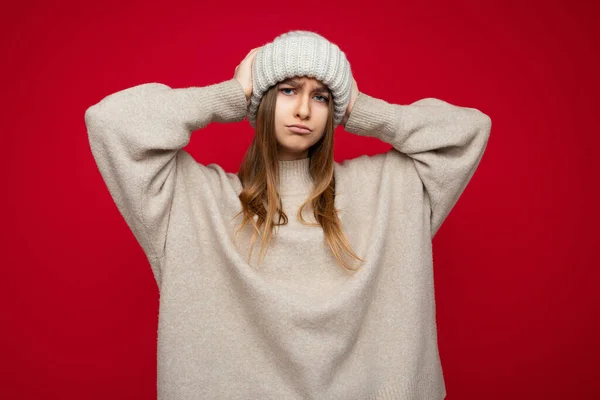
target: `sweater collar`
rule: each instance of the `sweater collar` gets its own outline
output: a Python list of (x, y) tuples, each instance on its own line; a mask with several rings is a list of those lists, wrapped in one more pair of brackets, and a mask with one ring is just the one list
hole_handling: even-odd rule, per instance
[(310, 162), (310, 157), (289, 161), (285, 161), (279, 160), (279, 172), (278, 191), (280, 195), (301, 194), (309, 193), (312, 189), (313, 185), (313, 180), (310, 174), (309, 168)]

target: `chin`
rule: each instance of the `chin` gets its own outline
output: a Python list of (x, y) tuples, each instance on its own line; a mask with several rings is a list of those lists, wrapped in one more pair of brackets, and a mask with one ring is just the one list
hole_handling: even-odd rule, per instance
[(304, 147), (300, 148), (296, 147), (284, 147), (287, 152), (289, 153), (293, 153), (300, 154), (306, 151), (310, 147)]

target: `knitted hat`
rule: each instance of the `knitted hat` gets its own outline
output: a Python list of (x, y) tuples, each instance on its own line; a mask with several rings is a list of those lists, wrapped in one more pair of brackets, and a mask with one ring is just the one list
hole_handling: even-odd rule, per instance
[(260, 47), (255, 56), (252, 67), (252, 82), (253, 86), (250, 105), (247, 111), (247, 118), (252, 127), (256, 127), (257, 110), (263, 95), (272, 86), (288, 78), (299, 76), (313, 77), (328, 87), (332, 94), (334, 103), (334, 128), (342, 121), (350, 100), (352, 85), (352, 74), (349, 62), (339, 47), (318, 34), (310, 31), (290, 31), (275, 38), (272, 42)]

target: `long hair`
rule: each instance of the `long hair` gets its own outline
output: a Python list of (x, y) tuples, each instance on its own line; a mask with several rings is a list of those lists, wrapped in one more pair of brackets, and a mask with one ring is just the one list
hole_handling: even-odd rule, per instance
[[(243, 220), (235, 235), (249, 223), (253, 224), (254, 230), (250, 246), (249, 259), (257, 236), (262, 235), (260, 258), (262, 260), (270, 243), (275, 226), (288, 224), (288, 218), (282, 209), (281, 199), (277, 191), (277, 181), (279, 172), (278, 145), (275, 133), (275, 110), (278, 92), (277, 85), (273, 85), (263, 96), (257, 112), (256, 128), (254, 138), (243, 159), (238, 174), (243, 188), (239, 196), (243, 210), (235, 216), (244, 214)], [(338, 263), (348, 270), (354, 270), (343, 259), (342, 252), (346, 252), (351, 257), (361, 261), (365, 261), (354, 253), (341, 228), (341, 224), (334, 206), (335, 186), (333, 149), (334, 137), (334, 102), (331, 100), (324, 134), (319, 141), (308, 149), (309, 163), (309, 171), (314, 183), (314, 188), (307, 199), (299, 208), (297, 216), (301, 223), (310, 226), (321, 226), (327, 243)], [(307, 222), (302, 216), (303, 209), (311, 203), (316, 223)], [(279, 215), (278, 222), (273, 221), (276, 213)]]

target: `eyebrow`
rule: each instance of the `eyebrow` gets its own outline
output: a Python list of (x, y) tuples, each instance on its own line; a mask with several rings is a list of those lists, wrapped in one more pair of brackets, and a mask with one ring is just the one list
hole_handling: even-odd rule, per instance
[[(282, 84), (286, 84), (295, 87), (302, 87), (306, 84), (298, 82), (298, 80), (289, 78), (279, 83)], [(325, 86), (319, 85), (314, 89), (313, 88), (313, 92), (328, 93), (329, 93), (328, 90)]]

